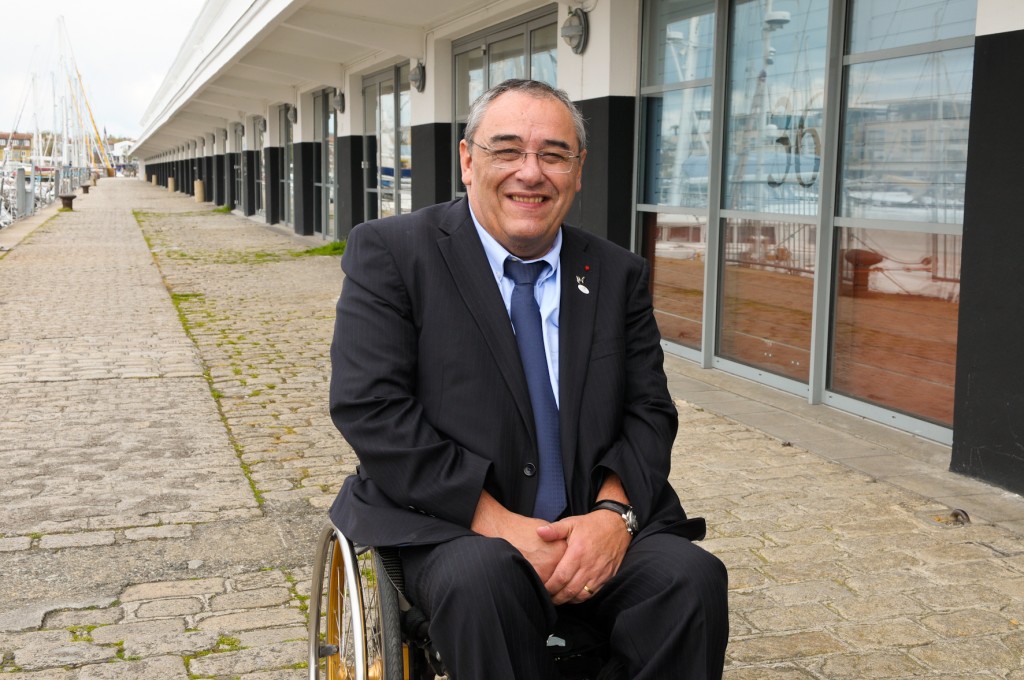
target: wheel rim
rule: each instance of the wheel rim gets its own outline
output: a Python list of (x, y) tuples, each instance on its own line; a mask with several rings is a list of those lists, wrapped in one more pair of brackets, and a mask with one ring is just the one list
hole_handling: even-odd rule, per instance
[(349, 599), (344, 567), (345, 563), (343, 545), (336, 540), (332, 544), (327, 591), (326, 625), (325, 636), (326, 644), (336, 646), (338, 652), (326, 657), (326, 680), (355, 680), (357, 676), (356, 667), (355, 638), (353, 631), (352, 603)]
[(365, 656), (367, 668), (366, 680), (385, 680), (386, 674), (382, 626), (381, 619), (378, 575), (371, 550), (367, 549), (359, 553), (357, 557), (361, 586), (363, 621), (363, 629), (365, 633)]
[[(386, 680), (386, 674), (377, 574), (371, 550), (366, 549), (357, 554), (345, 540), (336, 538), (332, 541), (326, 583), (326, 606), (322, 629), (324, 644), (335, 647), (338, 652), (324, 656), (326, 680)], [(346, 570), (345, 564), (351, 560), (352, 570)]]

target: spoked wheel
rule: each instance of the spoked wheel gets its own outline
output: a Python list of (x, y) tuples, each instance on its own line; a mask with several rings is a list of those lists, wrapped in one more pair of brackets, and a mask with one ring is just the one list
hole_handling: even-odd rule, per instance
[(332, 526), (327, 526), (321, 534), (314, 566), (309, 604), (309, 680), (403, 680), (407, 677), (401, 638), (397, 593), (381, 568), (379, 558), (371, 548), (357, 549)]

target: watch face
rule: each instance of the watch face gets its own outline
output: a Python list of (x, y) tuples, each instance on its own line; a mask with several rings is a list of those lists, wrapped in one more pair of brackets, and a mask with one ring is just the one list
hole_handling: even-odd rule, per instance
[(638, 523), (635, 512), (630, 508), (624, 516), (627, 526), (629, 530), (630, 534), (635, 534), (638, 529)]

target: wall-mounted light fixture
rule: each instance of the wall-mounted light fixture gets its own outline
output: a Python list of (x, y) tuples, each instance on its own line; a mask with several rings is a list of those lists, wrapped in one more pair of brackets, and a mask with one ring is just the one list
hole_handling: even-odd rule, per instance
[(256, 126), (260, 132), (266, 132), (267, 128), (267, 121), (264, 117), (259, 117), (256, 122)]
[(297, 108), (291, 105), (285, 105), (288, 107), (287, 116), (288, 121), (292, 124), (296, 124), (298, 119)]
[(574, 54), (582, 54), (586, 48), (589, 34), (589, 30), (587, 12), (581, 8), (577, 8), (570, 11), (569, 15), (561, 27), (560, 33), (562, 38), (571, 48)]
[(425, 88), (425, 79), (426, 81), (425, 67), (423, 63), (419, 61), (410, 69), (410, 84), (414, 87), (417, 92), (423, 92)]
[(335, 111), (339, 113), (345, 113), (345, 95), (342, 91), (336, 90), (334, 96), (332, 100), (332, 105)]

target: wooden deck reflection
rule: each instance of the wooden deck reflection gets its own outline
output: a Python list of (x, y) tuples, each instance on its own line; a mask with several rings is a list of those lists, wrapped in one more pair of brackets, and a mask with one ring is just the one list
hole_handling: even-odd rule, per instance
[[(916, 295), (883, 293), (844, 284), (835, 300), (829, 390), (945, 426), (952, 427), (958, 302)], [(723, 275), (723, 303), (717, 355), (802, 382), (808, 381), (809, 369), (813, 278), (741, 265), (729, 265)], [(664, 339), (692, 348), (700, 348), (703, 295), (704, 262), (701, 258), (684, 259), (656, 256), (652, 284), (657, 321)]]

